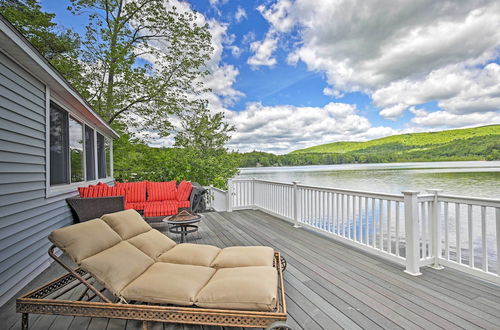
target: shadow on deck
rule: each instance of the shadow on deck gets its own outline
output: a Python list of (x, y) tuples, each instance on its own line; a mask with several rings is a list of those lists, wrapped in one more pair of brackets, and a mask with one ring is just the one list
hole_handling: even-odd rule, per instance
[[(432, 329), (476, 328), (500, 329), (500, 287), (451, 269), (438, 270), (422, 268), (423, 276), (415, 277), (405, 274), (402, 267), (343, 245), (304, 229), (295, 229), (291, 224), (259, 211), (247, 210), (231, 212), (208, 213), (200, 226), (199, 237), (195, 234), (188, 237), (188, 242), (212, 244), (221, 247), (236, 245), (269, 245), (280, 251), (287, 258), (288, 266), (284, 275), (289, 317), (288, 323), (297, 329), (378, 329), (415, 328)], [(140, 329), (143, 323), (136, 321), (112, 320), (94, 318), (30, 315), (30, 328), (37, 329)], [(21, 316), (15, 313), (15, 298), (0, 309), (0, 322), (2, 329), (19, 329)], [(53, 264), (22, 290), (20, 294), (51, 280), (64, 272), (59, 265)], [(223, 329), (220, 327), (180, 325), (155, 323), (151, 329)]]

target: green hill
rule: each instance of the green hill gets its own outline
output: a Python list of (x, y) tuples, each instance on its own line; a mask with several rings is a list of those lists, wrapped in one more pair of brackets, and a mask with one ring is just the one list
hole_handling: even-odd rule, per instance
[(364, 142), (339, 142), (321, 145), (296, 151), (283, 155), (276, 155), (257, 151), (234, 155), (239, 158), (240, 167), (267, 166), (287, 166), (359, 163), (376, 163), (420, 161), (448, 161), (471, 160), (500, 160), (500, 125), (492, 125), (474, 128), (449, 130), (437, 132), (396, 135)]
[(289, 154), (328, 153), (359, 153), (402, 152), (407, 153), (429, 151), (441, 147), (452, 147), (456, 144), (463, 144), (458, 141), (474, 139), (468, 142), (480, 142), (483, 138), (490, 143), (495, 143), (500, 144), (500, 125), (490, 125), (481, 127), (462, 129), (447, 130), (437, 132), (417, 133), (397, 135), (381, 138), (364, 142), (336, 142), (293, 151)]

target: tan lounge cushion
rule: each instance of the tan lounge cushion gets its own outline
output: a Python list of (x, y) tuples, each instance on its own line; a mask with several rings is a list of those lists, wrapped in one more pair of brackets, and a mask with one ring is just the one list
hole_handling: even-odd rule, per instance
[(217, 247), (209, 245), (199, 244), (184, 243), (176, 245), (176, 246), (160, 256), (157, 261), (170, 263), (191, 265), (204, 266), (209, 266), (216, 257), (221, 250)]
[(81, 263), (81, 267), (93, 274), (99, 282), (115, 295), (120, 296), (120, 291), (127, 285), (138, 277), (155, 262), (152, 259), (128, 242), (122, 241), (116, 245), (93, 256), (84, 259)]
[(176, 243), (165, 235), (155, 229), (151, 229), (150, 231), (140, 234), (129, 239), (127, 241), (139, 249), (153, 259), (156, 260), (158, 256), (169, 250), (174, 247)]
[(198, 266), (173, 264), (157, 262), (147, 270), (147, 271), (134, 281), (127, 286), (122, 292), (122, 296), (127, 300), (134, 300), (152, 303), (162, 303), (186, 306), (193, 305), (195, 297), (200, 290), (208, 282), (215, 272), (213, 268)]
[(148, 231), (152, 229), (152, 228), (142, 217), (138, 212), (132, 209), (128, 209), (130, 210), (126, 210), (108, 214), (102, 216), (101, 219), (105, 222), (125, 240), (140, 234)]
[(109, 227), (106, 223), (99, 219), (96, 219), (84, 222), (61, 228), (53, 231), (48, 237), (51, 242), (66, 253), (78, 264), (84, 259), (96, 254), (117, 244), (122, 240), (118, 234)]
[(277, 292), (277, 273), (275, 268), (266, 266), (260, 267), (249, 267), (225, 268), (217, 270), (215, 274), (209, 282), (199, 293), (196, 299), (195, 304), (200, 307), (209, 308), (234, 309), (243, 310), (270, 311), (274, 310), (276, 306)]
[(220, 268), (244, 267), (253, 266), (273, 266), (274, 255), (274, 251), (272, 248), (264, 246), (236, 246), (234, 247), (228, 247), (223, 249), (211, 264), (211, 267)]

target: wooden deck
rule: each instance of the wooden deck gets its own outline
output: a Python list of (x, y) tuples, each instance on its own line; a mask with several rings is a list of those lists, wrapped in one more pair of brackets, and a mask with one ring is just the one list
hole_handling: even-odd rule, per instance
[[(451, 269), (437, 270), (424, 267), (422, 276), (413, 277), (404, 273), (402, 267), (334, 242), (304, 229), (296, 229), (290, 224), (259, 211), (246, 210), (229, 213), (208, 213), (200, 228), (200, 237), (190, 235), (187, 242), (206, 243), (222, 247), (236, 245), (269, 245), (282, 252), (288, 262), (288, 267), (284, 275), (290, 324), (297, 329), (394, 329), (398, 328), (411, 329), (461, 328), (472, 329), (500, 329), (500, 286), (485, 282)], [(93, 318), (30, 315), (30, 324), (32, 329), (141, 329), (141, 323), (134, 321), (112, 320)], [(0, 308), (0, 324), (2, 329), (20, 329), (20, 315), (15, 313), (15, 299)], [(19, 293), (37, 286), (62, 273), (60, 266), (54, 264)], [(195, 326), (157, 323), (152, 325), (152, 329), (221, 329), (221, 327)]]

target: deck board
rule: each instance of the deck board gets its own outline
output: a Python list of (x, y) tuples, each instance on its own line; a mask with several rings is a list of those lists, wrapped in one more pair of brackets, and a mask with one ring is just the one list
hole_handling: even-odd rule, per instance
[[(221, 247), (239, 245), (268, 245), (278, 250), (287, 258), (288, 268), (284, 275), (289, 322), (295, 329), (441, 329), (481, 329), (500, 329), (500, 286), (470, 276), (452, 269), (437, 270), (429, 268), (422, 268), (423, 276), (414, 277), (404, 273), (401, 266), (370, 255), (362, 251), (356, 250), (305, 229), (295, 229), (291, 224), (259, 211), (246, 210), (234, 212), (206, 213), (198, 234), (188, 236), (188, 242), (213, 245)], [(31, 315), (30, 320), (31, 329), (141, 329), (142, 322), (94, 318)], [(13, 299), (0, 308), (0, 321), (3, 328), (19, 329), (20, 315), (15, 314), (15, 301)], [(40, 285), (63, 273), (61, 267), (53, 264), (25, 288), (20, 293)], [(226, 330), (221, 327), (151, 323), (149, 328), (159, 330), (175, 329), (192, 330)], [(75, 289), (69, 295), (75, 298), (81, 291)]]

